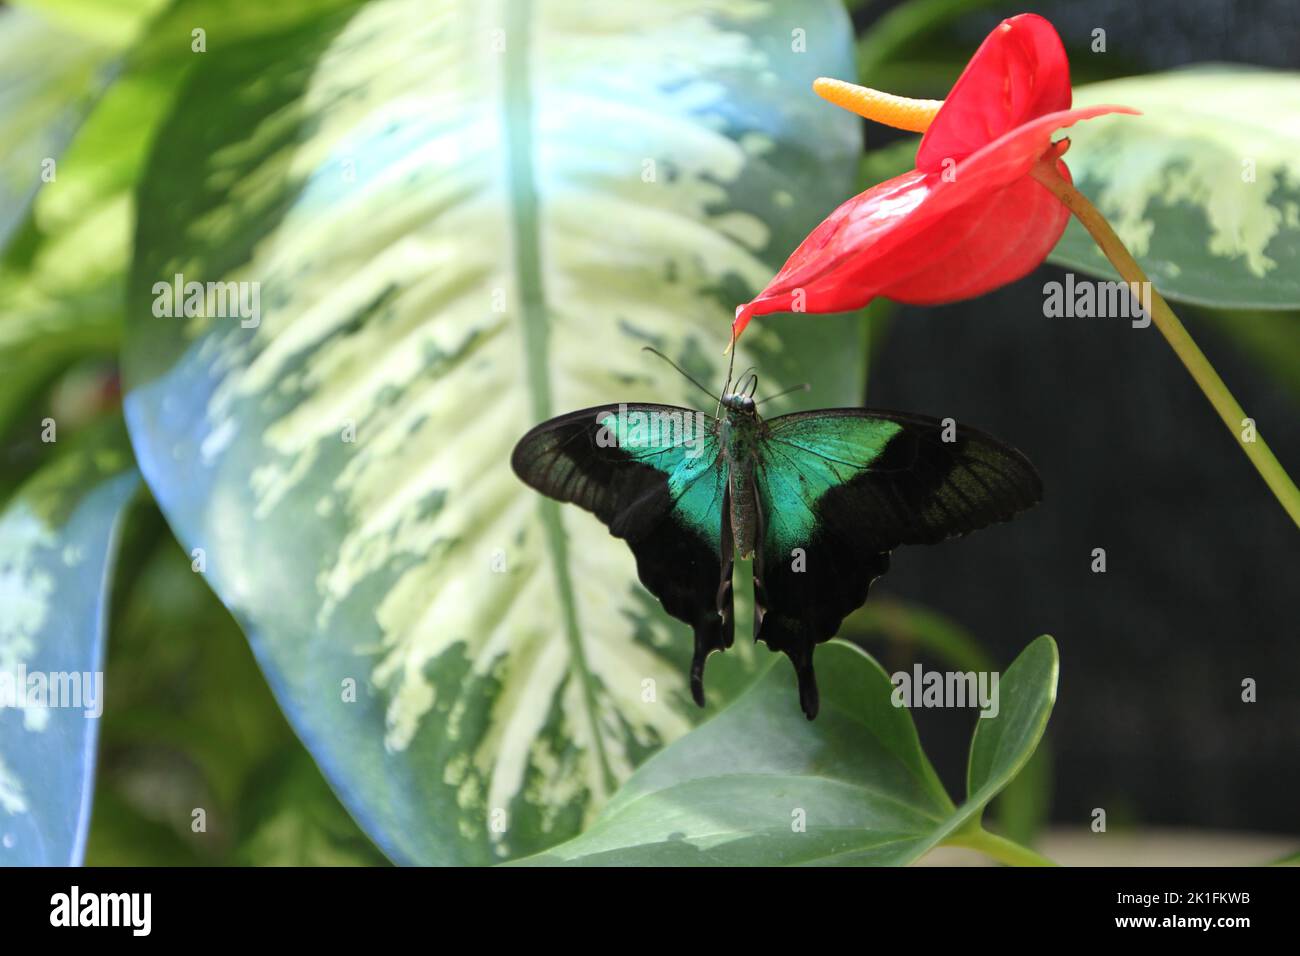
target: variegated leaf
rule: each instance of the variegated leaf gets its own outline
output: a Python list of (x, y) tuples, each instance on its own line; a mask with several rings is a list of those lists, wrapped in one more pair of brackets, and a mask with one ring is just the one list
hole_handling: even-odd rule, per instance
[[(1079, 186), (1109, 220), (1161, 292), (1171, 298), (1218, 307), (1284, 309), (1300, 306), (1300, 73), (1217, 66), (1090, 84), (1075, 90), (1075, 106), (1114, 103), (1140, 108), (1142, 116), (1110, 115), (1070, 128), (1071, 149), (1066, 160)], [(1057, 264), (1094, 273), (1114, 275), (1089, 235), (1073, 221), (1050, 258)]]
[(120, 517), (139, 484), (120, 418), (79, 439), (75, 448), (57, 457), (17, 492), (0, 515), (0, 865), (73, 865), (81, 862), (90, 815), (98, 724), (104, 703), (103, 659), (107, 607)]
[[(716, 387), (733, 308), (766, 280), (807, 230), (851, 192), (857, 133), (853, 118), (808, 94), (814, 76), (850, 70), (850, 24), (836, 1), (706, 0), (594, 5), (576, 0), (377, 0), (204, 60), (161, 131), (142, 189), (125, 352), (129, 423), (143, 472), (185, 547), (205, 549), (208, 580), (245, 627), (279, 700), (345, 803), (392, 858), (403, 863), (488, 862), (538, 850), (573, 835), (642, 759), (701, 719), (683, 682), (691, 638), (639, 585), (630, 553), (591, 516), (544, 501), (513, 478), (507, 457), (524, 430), (553, 414), (614, 399), (710, 403), (639, 347), (654, 344)], [(746, 336), (739, 362), (758, 362), (768, 392), (810, 378), (818, 405), (856, 403), (862, 392), (862, 332), (853, 318), (763, 323)], [(178, 273), (184, 281), (244, 283), (246, 310), (205, 300), (201, 317), (159, 318), (154, 302)], [(746, 683), (751, 650), (740, 647), (710, 665), (709, 692), (720, 703)]]

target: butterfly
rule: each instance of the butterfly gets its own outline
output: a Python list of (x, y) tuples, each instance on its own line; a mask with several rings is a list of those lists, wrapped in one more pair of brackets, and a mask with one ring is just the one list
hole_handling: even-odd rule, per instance
[(921, 415), (865, 408), (837, 408), (792, 413), (766, 420), (757, 413), (757, 373), (742, 373), (733, 390), (730, 370), (720, 398), (677, 369), (718, 402), (714, 415), (672, 405), (619, 403), (573, 411), (537, 425), (519, 440), (510, 459), (515, 473), (530, 488), (593, 513), (634, 553), (640, 580), (670, 615), (693, 627), (695, 647), (690, 672), (691, 696), (704, 707), (703, 672), (708, 655), (731, 647), (734, 635), (732, 575), (736, 556), (753, 560), (754, 639), (789, 656), (796, 672), (801, 708), (810, 721), (820, 709), (813, 660), (815, 646), (835, 636), (844, 617), (865, 603), (871, 582), (888, 571), (890, 551), (903, 544), (931, 544), (1006, 520), (1042, 500), (1042, 481), (1022, 453), (975, 429)]

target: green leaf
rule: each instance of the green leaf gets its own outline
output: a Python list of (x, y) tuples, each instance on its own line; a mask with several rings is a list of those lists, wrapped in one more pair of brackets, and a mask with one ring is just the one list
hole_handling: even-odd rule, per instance
[[(342, 801), (396, 862), (484, 863), (538, 850), (574, 835), (645, 756), (699, 721), (684, 680), (691, 638), (638, 584), (632, 555), (591, 516), (545, 502), (514, 479), (507, 462), (515, 440), (549, 415), (609, 400), (709, 402), (640, 346), (656, 344), (703, 381), (719, 383), (732, 309), (769, 278), (804, 234), (850, 192), (856, 155), (854, 117), (825, 107), (807, 91), (818, 72), (848, 70), (852, 43), (843, 7), (830, 0), (800, 6), (742, 0), (592, 7), (585, 3), (374, 1), (202, 59), (160, 135), (142, 184), (126, 348), (128, 421), (145, 476), (185, 548), (205, 548), (208, 581), (245, 628), (277, 697)], [(818, 404), (854, 403), (861, 395), (863, 334), (855, 318), (758, 322), (744, 338), (737, 364), (760, 363), (767, 391), (813, 378)], [(258, 320), (155, 318), (155, 283), (185, 280), (260, 282)], [(751, 680), (750, 647), (710, 663), (709, 692), (720, 703)], [(792, 29), (806, 31), (808, 53), (791, 51)]]
[(33, 10), (65, 27), (93, 40), (121, 47), (133, 40), (150, 17), (165, 5), (169, 0), (9, 0), (12, 6)]
[(0, 141), (5, 144), (0, 166), (0, 250), (4, 247), (42, 183), (58, 171), (54, 164), (92, 103), (116, 49), (78, 36), (29, 11), (0, 8)]
[(43, 184), (21, 228), (0, 262), (0, 363), (13, 370), (0, 381), (0, 429), (8, 424), (34, 392), (54, 374), (83, 356), (112, 354), (119, 345), (133, 206), (131, 195), (141, 167), (145, 148), (171, 96), (170, 87), (182, 77), (185, 61), (177, 57), (145, 69), (127, 68), (103, 94), (59, 159), (54, 181)]
[(0, 429), (7, 425), (22, 403), (61, 367), (86, 354), (102, 354), (117, 345), (123, 297), (122, 276), (128, 257), (131, 206), (129, 196), (139, 169), (139, 158), (175, 82), (193, 56), (172, 55), (145, 68), (123, 66), (125, 48), (162, 0), (25, 0), (15, 9), (0, 10), (0, 139), (8, 148), (0, 169), (0, 298), (0, 363), (12, 368), (0, 383)]
[[(1162, 294), (1169, 298), (1217, 307), (1279, 309), (1300, 308), (1300, 128), (1281, 120), (1300, 111), (1300, 73), (1215, 66), (1092, 84), (1075, 89), (1075, 107), (1107, 103), (1140, 108), (1142, 116), (1105, 115), (1069, 129), (1072, 145), (1066, 160), (1078, 185), (1108, 219)], [(1113, 278), (1114, 273), (1085, 231), (1073, 220), (1050, 258), (1059, 265)]]
[[(884, 637), (894, 645), (894, 658), (915, 659), (918, 650), (933, 656), (945, 667), (963, 671), (991, 671), (994, 663), (972, 636), (953, 620), (928, 608), (881, 595), (874, 597), (844, 621), (839, 636), (857, 643), (870, 653), (871, 638)], [(1012, 838), (1024, 842), (1031, 842), (1045, 822), (1051, 795), (1051, 756), (1049, 747), (1044, 741), (1036, 750), (1033, 757), (1000, 794), (996, 805), (999, 828)]]
[(970, 819), (973, 824), (980, 820), (984, 806), (1014, 779), (1030, 759), (1043, 735), (1055, 702), (1059, 663), (1055, 642), (1045, 634), (1032, 642), (1003, 674), (1000, 683), (1000, 712), (997, 718), (979, 720), (973, 736), (968, 764), (966, 809), (971, 813)]
[(139, 484), (119, 418), (83, 436), (75, 448), (55, 459), (20, 489), (0, 515), (0, 709), (0, 865), (69, 865), (81, 862), (89, 819), (98, 728), (104, 702), (102, 673), (105, 619), (120, 519)]
[[(241, 0), (180, 0), (150, 22), (145, 36), (121, 57), (120, 71), (95, 104), (58, 161), (56, 179), (43, 185), (0, 263), (0, 363), (14, 370), (0, 381), (0, 430), (44, 381), (82, 356), (115, 353), (120, 343), (137, 183), (159, 126), (190, 71), (208, 55), (193, 52), (191, 33), (196, 24), (221, 25), (210, 44), (211, 55), (221, 55), (231, 45), (252, 41), (328, 12), (345, 0), (279, 0), (274, 4)], [(138, 30), (157, 3), (153, 0), (114, 0), (111, 8), (99, 0), (46, 0), (31, 5), (60, 18), (60, 24), (81, 24), (95, 37), (101, 19), (83, 17), (83, 7), (95, 6), (121, 28), (106, 33), (119, 41)], [(73, 36), (58, 41), (74, 51), (90, 42)], [(63, 99), (89, 99), (67, 92)]]
[(848, 643), (834, 641), (818, 651), (818, 672), (822, 687), (822, 713), (811, 723), (801, 715), (788, 668), (777, 666), (727, 710), (647, 762), (620, 791), (593, 826), (577, 838), (526, 862), (541, 865), (763, 865), (784, 864), (901, 865), (914, 862), (935, 846), (977, 829), (984, 806), (1010, 781), (1035, 750), (1054, 701), (1057, 675), (1055, 643), (1046, 635), (1033, 642), (1000, 678), (998, 716), (979, 719), (972, 743), (967, 802), (954, 808), (922, 751), (908, 710), (892, 705), (892, 680), (874, 660)]

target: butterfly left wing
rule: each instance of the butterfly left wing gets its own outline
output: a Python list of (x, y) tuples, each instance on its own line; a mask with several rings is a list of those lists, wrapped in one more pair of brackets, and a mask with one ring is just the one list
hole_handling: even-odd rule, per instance
[(810, 720), (817, 714), (818, 696), (812, 662), (815, 645), (833, 637), (845, 616), (865, 602), (871, 582), (889, 569), (889, 552), (900, 544), (933, 543), (1011, 518), (1041, 500), (1041, 480), (1024, 455), (976, 429), (953, 425), (948, 435), (941, 421), (920, 415), (851, 408), (797, 413), (765, 421), (755, 467), (755, 485), (760, 523), (754, 569), (756, 639), (790, 656), (799, 680), (801, 706)]
[(709, 653), (731, 646), (734, 630), (732, 587), (733, 546), (727, 483), (714, 419), (693, 410), (665, 405), (626, 404), (593, 407), (563, 415), (538, 425), (519, 440), (512, 456), (512, 468), (526, 484), (556, 500), (574, 503), (596, 515), (616, 537), (626, 539), (636, 558), (639, 578), (670, 615), (692, 626), (696, 642), (691, 671), (692, 696), (703, 707), (703, 667)]

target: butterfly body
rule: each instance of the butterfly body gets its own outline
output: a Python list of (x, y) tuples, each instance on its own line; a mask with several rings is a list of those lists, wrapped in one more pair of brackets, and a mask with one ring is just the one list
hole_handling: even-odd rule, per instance
[(689, 677), (693, 698), (702, 706), (705, 659), (734, 641), (733, 576), (735, 556), (753, 560), (754, 638), (790, 657), (797, 675), (802, 709), (811, 720), (820, 706), (812, 663), (815, 646), (833, 637), (845, 616), (865, 602), (871, 582), (889, 569), (889, 553), (900, 544), (934, 543), (1011, 517), (1041, 499), (1041, 481), (1022, 454), (973, 429), (919, 415), (857, 408), (830, 409), (761, 419), (751, 394), (729, 393), (722, 397), (718, 417), (675, 406), (635, 404), (597, 406), (554, 418), (533, 428), (516, 444), (511, 465), (525, 483), (548, 496), (590, 510), (632, 549), (641, 581), (671, 615), (691, 625), (696, 643)]
[(718, 422), (727, 475), (732, 533), (736, 549), (742, 561), (752, 559), (756, 549), (759, 518), (757, 497), (754, 483), (756, 458), (760, 442), (762, 423), (752, 400), (745, 400), (743, 396), (725, 396), (723, 403), (723, 416)]

